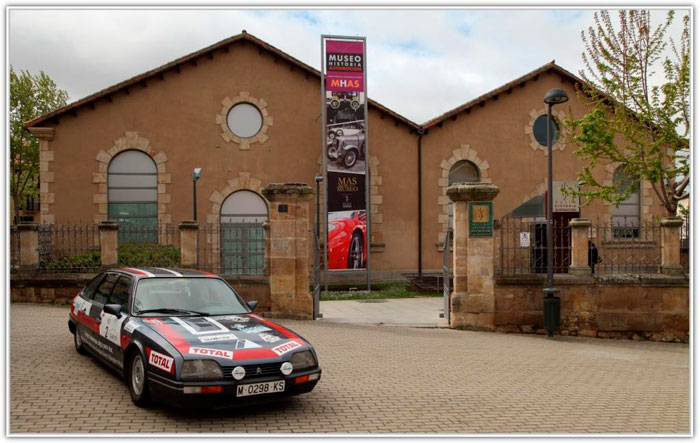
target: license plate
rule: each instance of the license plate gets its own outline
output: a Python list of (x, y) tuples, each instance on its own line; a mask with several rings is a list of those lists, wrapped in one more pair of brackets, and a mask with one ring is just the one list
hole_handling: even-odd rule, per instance
[(237, 385), (237, 391), (236, 396), (239, 397), (283, 392), (285, 388), (285, 381), (280, 381), (265, 382), (251, 384)]

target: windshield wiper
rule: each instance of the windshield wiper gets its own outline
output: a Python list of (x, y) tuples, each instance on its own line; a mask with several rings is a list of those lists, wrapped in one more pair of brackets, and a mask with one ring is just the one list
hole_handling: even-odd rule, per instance
[(182, 309), (168, 308), (157, 308), (153, 309), (141, 310), (134, 313), (139, 314), (159, 312), (166, 313), (176, 313), (194, 315), (204, 316), (208, 316), (209, 313), (191, 310)]

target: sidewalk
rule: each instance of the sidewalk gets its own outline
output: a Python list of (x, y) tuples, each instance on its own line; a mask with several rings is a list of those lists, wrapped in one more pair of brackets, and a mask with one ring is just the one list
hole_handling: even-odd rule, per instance
[(365, 324), (375, 324), (429, 327), (447, 327), (447, 321), (439, 316), (443, 308), (443, 297), (417, 297), (416, 298), (396, 299), (366, 300), (326, 301), (320, 301), (320, 310), (323, 315), (322, 322)]

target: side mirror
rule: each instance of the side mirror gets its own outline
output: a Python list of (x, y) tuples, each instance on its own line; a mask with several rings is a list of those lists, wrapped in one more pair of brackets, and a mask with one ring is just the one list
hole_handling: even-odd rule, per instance
[(254, 301), (247, 302), (248, 306), (251, 310), (252, 311), (254, 311), (258, 304), (258, 301), (256, 300), (252, 300)]
[(118, 318), (120, 318), (122, 314), (121, 311), (121, 305), (115, 304), (107, 304), (109, 305), (105, 305), (103, 309), (104, 313), (113, 315), (117, 317)]

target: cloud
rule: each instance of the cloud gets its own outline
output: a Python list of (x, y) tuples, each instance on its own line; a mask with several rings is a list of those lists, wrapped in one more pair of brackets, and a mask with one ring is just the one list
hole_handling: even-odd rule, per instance
[(417, 122), (423, 122), (505, 83), (553, 59), (575, 74), (582, 68), (580, 32), (592, 24), (593, 10), (558, 9), (502, 10), (461, 9), (439, 10), (351, 10), (295, 9), (290, 10), (220, 9), (137, 9), (53, 9), (10, 9), (9, 14), (9, 60), (14, 69), (43, 70), (75, 100), (236, 34), (243, 29), (310, 65), (318, 69), (320, 65), (320, 34), (366, 35), (368, 44), (368, 90), (370, 97)]

